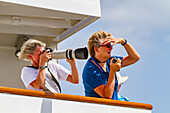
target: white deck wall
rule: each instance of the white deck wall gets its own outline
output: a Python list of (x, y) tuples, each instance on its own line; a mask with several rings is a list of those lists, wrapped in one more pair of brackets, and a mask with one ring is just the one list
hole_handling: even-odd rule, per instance
[(25, 61), (19, 60), (16, 56), (15, 58), (15, 53), (16, 49), (14, 48), (6, 48), (2, 49), (1, 47), (0, 52), (0, 73), (1, 71), (0, 78), (0, 86), (14, 87), (19, 88), (25, 88), (25, 87), (22, 82), (20, 75), (22, 68), (23, 67), (30, 64), (30, 63)]
[(98, 104), (93, 103), (79, 102), (63, 100), (55, 99), (51, 99), (36, 97), (23, 96), (10, 94), (6, 94), (0, 93), (0, 107), (1, 105), (0, 113), (151, 113), (151, 110), (142, 109), (125, 107), (114, 106), (110, 105)]

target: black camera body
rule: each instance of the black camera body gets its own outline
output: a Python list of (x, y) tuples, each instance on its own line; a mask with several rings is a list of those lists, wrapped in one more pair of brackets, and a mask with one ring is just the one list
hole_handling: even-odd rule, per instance
[(53, 49), (49, 48), (45, 48), (45, 50), (43, 50), (41, 54), (42, 54), (47, 50), (51, 50), (47, 53), (52, 52), (53, 52)]
[(113, 59), (112, 63), (116, 63), (117, 62), (117, 58), (115, 57), (113, 57)]
[[(113, 59), (112, 63), (116, 63), (117, 62), (117, 58), (115, 57), (113, 57)], [(118, 71), (120, 71), (119, 69)], [(122, 61), (121, 62), (122, 64)]]

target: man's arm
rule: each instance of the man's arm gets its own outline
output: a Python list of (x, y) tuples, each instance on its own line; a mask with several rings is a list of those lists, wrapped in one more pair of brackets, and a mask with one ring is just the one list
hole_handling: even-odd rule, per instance
[(38, 89), (44, 89), (45, 83), (45, 69), (39, 69), (39, 73), (38, 74), (37, 79), (30, 83), (31, 86)]
[(77, 84), (79, 83), (79, 74), (77, 69), (76, 64), (74, 59), (71, 60), (67, 59), (67, 63), (68, 61), (71, 67), (72, 74), (69, 74), (66, 80), (72, 83)]
[[(31, 86), (38, 89), (44, 89), (45, 83), (45, 69), (40, 69), (39, 67), (39, 72), (37, 77), (35, 81), (34, 79), (34, 81), (30, 83)], [(42, 54), (40, 55), (39, 66), (40, 68), (41, 66), (45, 67), (45, 63), (51, 58), (51, 53), (47, 53), (50, 51), (48, 50), (47, 50)]]

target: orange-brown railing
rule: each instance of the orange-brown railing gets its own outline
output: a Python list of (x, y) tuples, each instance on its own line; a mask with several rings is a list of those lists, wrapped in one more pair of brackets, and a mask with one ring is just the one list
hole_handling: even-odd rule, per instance
[(87, 97), (83, 96), (73, 95), (66, 94), (52, 93), (40, 91), (38, 91), (23, 89), (14, 88), (4, 87), (0, 86), (0, 93), (5, 93), (21, 95), (37, 97), (41, 97), (55, 99), (65, 100), (72, 101), (84, 102), (91, 103), (104, 104), (118, 106), (128, 107), (144, 109), (150, 110), (154, 107), (150, 104), (140, 103), (135, 102), (121, 101), (108, 99), (100, 98)]

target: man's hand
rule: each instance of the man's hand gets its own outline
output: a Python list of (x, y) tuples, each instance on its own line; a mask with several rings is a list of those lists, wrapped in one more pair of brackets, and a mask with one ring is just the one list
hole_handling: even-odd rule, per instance
[(71, 65), (75, 64), (75, 59), (66, 59), (69, 64)]
[(40, 60), (39, 62), (39, 66), (44, 66), (46, 62), (50, 60), (51, 58), (51, 53), (49, 51), (51, 50), (46, 50), (42, 55), (41, 53), (40, 57), (39, 61)]

